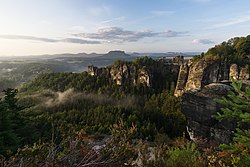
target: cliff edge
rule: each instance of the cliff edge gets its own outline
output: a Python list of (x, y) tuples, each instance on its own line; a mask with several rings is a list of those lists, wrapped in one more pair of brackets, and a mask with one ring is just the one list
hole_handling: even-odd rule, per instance
[(189, 135), (191, 140), (198, 144), (203, 145), (210, 145), (224, 143), (229, 143), (232, 138), (236, 124), (229, 122), (224, 121), (222, 122), (217, 121), (214, 117), (215, 113), (220, 112), (222, 105), (217, 103), (215, 100), (224, 96), (227, 96), (229, 90), (234, 90), (230, 85), (233, 80), (244, 80), (245, 85), (250, 85), (250, 69), (246, 66), (241, 67), (236, 64), (230, 64), (218, 59), (216, 60), (203, 58), (195, 61), (191, 60), (187, 63), (181, 65), (176, 88), (175, 92), (175, 96), (181, 97), (181, 107), (182, 113), (186, 116), (187, 120), (187, 131)]

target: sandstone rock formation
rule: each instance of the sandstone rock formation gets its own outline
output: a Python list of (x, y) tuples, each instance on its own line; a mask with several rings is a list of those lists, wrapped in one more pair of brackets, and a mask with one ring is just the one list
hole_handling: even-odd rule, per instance
[(173, 63), (176, 63), (180, 65), (184, 63), (184, 56), (177, 56), (173, 58)]
[(144, 85), (148, 87), (159, 87), (160, 84), (166, 84), (165, 80), (177, 80), (178, 75), (179, 71), (179, 65), (160, 60), (153, 60), (151, 61), (149, 60), (148, 64), (144, 62), (145, 63), (135, 63), (131, 62), (119, 61), (116, 63), (105, 68), (99, 68), (95, 67), (92, 65), (88, 67), (88, 74), (92, 76), (97, 76), (101, 75), (105, 72), (105, 75), (110, 77), (110, 80), (114, 81), (115, 84), (119, 86), (124, 85), (131, 85), (135, 86), (140, 84)]
[(88, 74), (92, 76), (96, 76), (97, 74), (98, 68), (92, 65), (88, 66)]
[(212, 60), (200, 59), (199, 61), (193, 62), (189, 62), (181, 65), (180, 69), (179, 78), (177, 82), (177, 84), (175, 92), (175, 96), (179, 97), (180, 96), (186, 91), (196, 89), (200, 90), (201, 89), (205, 86), (212, 83), (217, 83), (224, 82), (231, 80), (249, 80), (250, 78), (250, 70), (246, 67), (238, 67), (238, 65), (237, 64), (233, 64), (229, 65), (226, 63), (220, 60)]
[(125, 63), (126, 64), (121, 64), (114, 66), (110, 67), (110, 72), (111, 78), (116, 84), (117, 85), (122, 85), (127, 82), (128, 83), (134, 83), (135, 85), (136, 81), (136, 77), (135, 76), (136, 70), (135, 66), (129, 66)]
[(201, 90), (190, 90), (185, 92), (182, 96), (182, 110), (183, 114), (187, 117), (188, 124), (187, 126), (187, 130), (191, 140), (192, 140), (197, 144), (201, 145), (202, 144), (210, 144), (208, 145), (214, 144), (216, 145), (222, 143), (229, 143), (232, 138), (233, 130), (236, 126), (231, 123), (227, 122), (221, 122), (217, 121), (214, 117), (218, 111), (220, 112), (221, 105), (216, 102), (215, 99), (219, 98), (226, 95), (231, 88), (232, 91), (232, 87), (224, 84), (213, 83), (206, 86)]
[(191, 61), (187, 63), (181, 65), (180, 70), (179, 76), (175, 92), (175, 96), (181, 97), (182, 105), (181, 103), (183, 113), (187, 118), (187, 130), (189, 134), (191, 139), (198, 144), (201, 143), (211, 143), (216, 144), (223, 143), (227, 143), (231, 141), (233, 133), (233, 130), (235, 127), (234, 123), (223, 122), (219, 122), (213, 117), (217, 112), (221, 112), (219, 108), (223, 107), (214, 100), (228, 94), (228, 90), (233, 88), (229, 86), (232, 80), (244, 80), (245, 85), (250, 83), (249, 78), (250, 70), (246, 67), (240, 67), (236, 64), (228, 64), (220, 60), (211, 60), (201, 59), (194, 62)]

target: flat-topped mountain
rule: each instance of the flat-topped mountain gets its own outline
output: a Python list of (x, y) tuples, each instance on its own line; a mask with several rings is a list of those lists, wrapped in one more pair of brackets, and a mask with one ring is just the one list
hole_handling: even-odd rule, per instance
[(117, 50), (113, 51), (109, 51), (106, 55), (105, 53), (103, 56), (108, 57), (113, 57), (117, 58), (122, 57), (130, 57), (131, 55), (125, 53), (125, 51), (122, 51)]

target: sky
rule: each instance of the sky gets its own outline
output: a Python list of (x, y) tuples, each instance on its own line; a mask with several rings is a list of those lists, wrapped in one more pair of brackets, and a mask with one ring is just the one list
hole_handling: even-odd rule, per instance
[(250, 32), (250, 0), (0, 0), (0, 56), (38, 55), (49, 54), (92, 52), (99, 53), (105, 53), (111, 50), (123, 50), (127, 52), (204, 52), (209, 48), (233, 37), (240, 36), (247, 36)]

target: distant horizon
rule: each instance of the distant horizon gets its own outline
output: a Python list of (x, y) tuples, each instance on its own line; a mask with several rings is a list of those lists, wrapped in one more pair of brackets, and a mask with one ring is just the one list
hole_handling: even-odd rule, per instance
[(185, 54), (198, 53), (198, 54), (203, 52), (199, 51), (195, 51), (181, 52), (175, 51), (159, 52), (127, 52), (123, 50), (110, 50), (106, 52), (92, 52), (88, 53), (88, 52), (70, 53), (64, 53), (48, 54), (42, 54), (26, 55), (0, 55), (0, 57), (30, 57), (47, 56), (64, 55), (70, 54), (74, 55), (81, 54), (89, 54), (87, 55), (95, 54), (99, 54), (101, 55), (106, 54), (113, 51), (123, 51), (127, 54), (137, 54), (135, 53), (142, 54), (162, 54), (179, 53)]
[(153, 53), (157, 52), (161, 53), (168, 52), (206, 52), (209, 48), (235, 37), (248, 36), (250, 27), (250, 12), (249, 8), (250, 4), (250, 0), (158, 0), (154, 1), (134, 0), (54, 0), (21, 0), (9, 0), (7, 1), (0, 1), (0, 56), (24, 56), (47, 55), (62, 54), (67, 53), (72, 54), (83, 53), (105, 53), (111, 50), (125, 50), (126, 52)]

